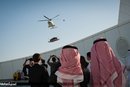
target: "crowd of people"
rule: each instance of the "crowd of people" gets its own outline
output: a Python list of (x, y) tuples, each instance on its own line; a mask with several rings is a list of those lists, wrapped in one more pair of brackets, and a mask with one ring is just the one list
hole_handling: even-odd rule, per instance
[[(25, 61), (25, 62), (23, 65), (23, 70), (25, 78), (29, 80), (29, 85), (30, 83), (31, 87), (49, 87), (49, 85), (52, 85), (54, 87), (130, 87), (130, 57), (129, 57), (126, 65), (123, 64), (115, 55), (106, 38), (99, 38), (94, 41), (91, 49), (90, 52), (86, 52), (86, 57), (82, 56), (76, 46), (68, 45), (64, 46), (61, 50), (60, 57), (59, 59), (56, 55), (51, 55), (49, 59), (47, 60), (47, 64), (45, 64), (45, 60), (42, 58), (41, 57), (39, 53), (35, 53), (31, 58)], [(50, 76), (47, 70), (49, 64), (50, 68)], [(27, 64), (25, 63), (29, 60), (29, 63)], [(127, 71), (127, 75), (126, 77), (125, 71)], [(129, 54), (130, 56), (130, 50), (128, 50)]]

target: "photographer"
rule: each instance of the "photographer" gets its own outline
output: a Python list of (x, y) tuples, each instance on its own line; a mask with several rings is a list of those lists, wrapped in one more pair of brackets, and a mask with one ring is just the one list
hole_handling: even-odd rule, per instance
[(49, 83), (55, 87), (61, 87), (57, 82), (57, 75), (56, 77), (55, 73), (58, 69), (60, 65), (61, 67), (60, 61), (58, 57), (54, 55), (51, 55), (47, 62), (49, 65), (51, 69), (51, 73), (49, 79)]
[(28, 73), (30, 68), (32, 67), (34, 63), (32, 58), (28, 59), (26, 59), (23, 65), (23, 70), (22, 70), (24, 74), (24, 78), (27, 79), (29, 79)]

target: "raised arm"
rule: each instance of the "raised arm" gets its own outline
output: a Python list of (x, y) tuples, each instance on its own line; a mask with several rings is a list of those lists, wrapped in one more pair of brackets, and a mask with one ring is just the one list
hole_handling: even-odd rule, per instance
[(25, 66), (27, 61), (29, 60), (27, 59), (26, 59), (23, 65), (24, 66)]
[(47, 61), (47, 62), (50, 66), (52, 63), (50, 62), (50, 58), (51, 59), (53, 55), (51, 55)]
[(56, 55), (55, 57), (59, 62), (60, 60)]

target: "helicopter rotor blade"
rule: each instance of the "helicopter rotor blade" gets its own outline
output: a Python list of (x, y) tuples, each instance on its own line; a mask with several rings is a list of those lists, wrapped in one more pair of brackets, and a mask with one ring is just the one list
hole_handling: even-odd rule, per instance
[(59, 15), (54, 16), (56, 17), (50, 18), (53, 19), (59, 16)]
[(51, 19), (46, 16), (43, 17), (47, 18), (49, 20)]
[(40, 21), (49, 21), (47, 20), (37, 20)]

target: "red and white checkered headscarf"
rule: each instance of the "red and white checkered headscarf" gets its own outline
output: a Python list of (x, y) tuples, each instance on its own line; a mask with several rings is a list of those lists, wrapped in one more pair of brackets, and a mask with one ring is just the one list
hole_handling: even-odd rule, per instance
[(80, 54), (77, 48), (73, 46), (67, 46), (69, 45), (65, 46), (62, 48), (60, 61), (61, 65), (58, 70), (55, 74), (56, 74), (58, 78), (58, 82), (60, 83), (64, 83), (64, 80), (62, 79), (66, 79), (67, 80), (68, 78), (68, 81), (72, 80), (74, 84), (77, 83), (79, 83), (83, 81), (83, 74), (80, 62)]
[(123, 70), (121, 64), (117, 58), (116, 58), (114, 53), (112, 49), (109, 45), (105, 38), (100, 38), (102, 39), (95, 40), (93, 45), (91, 49), (91, 69), (92, 83), (92, 87), (122, 87), (123, 83), (122, 84), (123, 80), (122, 82)]
[(82, 74), (82, 71), (80, 61), (80, 55), (78, 51), (78, 49), (72, 48), (63, 48), (61, 54), (60, 63), (61, 61), (61, 68), (60, 66), (59, 71), (67, 74), (75, 75)]

